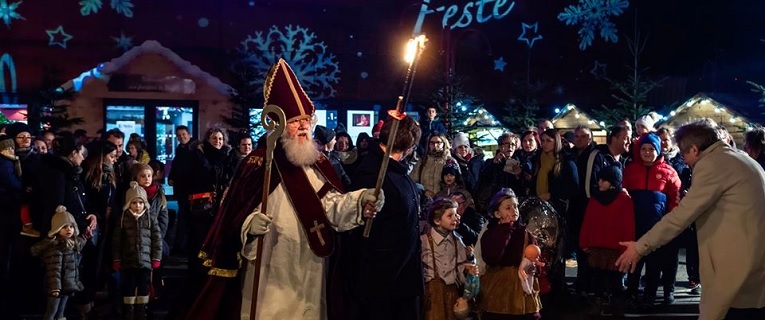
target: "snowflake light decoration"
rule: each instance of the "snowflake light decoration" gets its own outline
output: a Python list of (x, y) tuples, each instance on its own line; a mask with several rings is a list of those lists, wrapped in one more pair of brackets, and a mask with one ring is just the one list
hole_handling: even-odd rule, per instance
[(133, 17), (133, 13), (132, 9), (134, 5), (133, 6), (132, 0), (111, 0), (110, 3), (111, 8), (118, 13), (123, 15), (128, 18), (132, 18)]
[(134, 46), (132, 43), (133, 37), (129, 37), (124, 34), (122, 31), (119, 37), (111, 37), (116, 43), (116, 47), (122, 50), (122, 51), (126, 51), (133, 47)]
[[(110, 8), (119, 14), (123, 15), (128, 18), (133, 18), (133, 9), (134, 5), (131, 0), (110, 0)], [(82, 16), (86, 16), (92, 14), (97, 14), (103, 6), (103, 0), (83, 0), (79, 2), (80, 8), (80, 12)]]
[(274, 25), (267, 32), (257, 31), (254, 37), (250, 35), (240, 43), (239, 51), (244, 57), (244, 62), (255, 70), (258, 75), (257, 80), (251, 81), (251, 85), (260, 87), (257, 82), (261, 82), (273, 63), (282, 57), (291, 66), (305, 90), (312, 98), (317, 100), (334, 96), (336, 92), (334, 85), (338, 83), (340, 70), (334, 54), (328, 52), (328, 48), (325, 43), (317, 40), (316, 34), (303, 27), (288, 25), (282, 29)]
[(26, 19), (16, 11), (19, 6), (23, 1), (20, 1), (8, 4), (6, 0), (0, 0), (0, 19), (5, 23), (6, 27), (10, 29), (10, 24), (13, 19), (22, 20)]
[(610, 16), (619, 17), (629, 5), (629, 0), (579, 0), (579, 4), (569, 6), (562, 12), (558, 14), (558, 19), (568, 25), (581, 25), (578, 32), (580, 43), (579, 48), (583, 51), (592, 45), (596, 31), (599, 31), (600, 37), (609, 42), (616, 43), (618, 39), (616, 24), (609, 20)]
[(82, 16), (86, 16), (92, 14), (96, 14), (101, 9), (102, 5), (102, 0), (84, 0), (79, 2), (80, 6), (80, 11)]

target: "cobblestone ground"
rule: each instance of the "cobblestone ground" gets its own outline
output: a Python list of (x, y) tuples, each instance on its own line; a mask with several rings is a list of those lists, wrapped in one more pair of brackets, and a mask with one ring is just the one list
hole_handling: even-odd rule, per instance
[[(682, 249), (680, 255), (680, 262), (675, 293), (676, 300), (673, 305), (665, 306), (658, 305), (649, 312), (639, 313), (627, 311), (626, 318), (635, 318), (651, 320), (666, 319), (696, 319), (698, 315), (698, 305), (700, 296), (691, 294), (688, 286), (684, 252)], [(173, 318), (169, 314), (174, 305), (177, 297), (182, 289), (184, 276), (186, 270), (185, 259), (172, 256), (164, 261), (165, 267), (164, 287), (159, 290), (159, 298), (152, 302), (151, 315), (150, 319), (160, 320)], [(604, 311), (600, 317), (587, 316), (587, 307), (584, 299), (579, 300), (573, 299), (570, 305), (557, 314), (548, 314), (543, 317), (544, 320), (577, 320), (600, 319), (611, 319), (609, 307), (604, 307)], [(104, 296), (96, 302), (97, 319), (118, 319), (110, 314), (112, 308)], [(38, 312), (29, 312), (23, 316), (23, 320), (35, 320), (42, 319), (42, 310)], [(566, 269), (567, 281), (573, 283), (576, 273), (576, 267), (571, 267)], [(69, 307), (66, 319), (73, 320), (80, 319), (74, 307)], [(662, 297), (662, 288), (659, 288), (658, 297)]]

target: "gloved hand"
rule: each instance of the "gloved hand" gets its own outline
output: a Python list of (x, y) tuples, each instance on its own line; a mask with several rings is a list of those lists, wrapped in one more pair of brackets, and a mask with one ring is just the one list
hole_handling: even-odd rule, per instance
[(120, 271), (121, 267), (121, 262), (119, 261), (113, 261), (113, 269), (116, 271)]
[(384, 192), (382, 189), (380, 190), (379, 197), (375, 197), (374, 193), (375, 189), (367, 189), (362, 192), (361, 197), (361, 202), (364, 207), (368, 203), (372, 203), (374, 208), (375, 212), (381, 211), (385, 201)]
[(156, 269), (160, 267), (160, 261), (158, 260), (152, 260), (152, 269)]
[(250, 222), (248, 233), (251, 235), (261, 235), (265, 234), (269, 231), (269, 227), (272, 221), (272, 218), (266, 215), (259, 212), (259, 210), (255, 210), (252, 214), (254, 215)]

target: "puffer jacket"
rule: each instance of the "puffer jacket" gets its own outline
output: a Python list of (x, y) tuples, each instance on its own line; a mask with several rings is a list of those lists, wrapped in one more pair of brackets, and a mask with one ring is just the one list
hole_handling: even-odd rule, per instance
[(680, 179), (676, 171), (661, 156), (650, 166), (645, 166), (641, 161), (633, 161), (625, 167), (623, 177), (623, 187), (627, 189), (633, 200), (635, 209), (636, 238), (640, 237), (649, 230), (678, 204), (681, 185)]
[(163, 252), (163, 256), (169, 255), (169, 245), (165, 239), (167, 235), (168, 228), (169, 224), (169, 215), (168, 211), (166, 197), (163, 188), (159, 186), (155, 195), (149, 201), (150, 205), (149, 212), (151, 213), (152, 217), (156, 218), (160, 229), (160, 234), (163, 240), (162, 250)]
[(48, 293), (58, 291), (62, 294), (66, 294), (83, 291), (84, 287), (80, 279), (78, 261), (81, 255), (81, 251), (87, 241), (82, 236), (74, 237), (75, 244), (73, 248), (67, 248), (64, 240), (59, 238), (49, 239), (45, 238), (36, 244), (31, 248), (32, 255), (41, 258), (44, 262), (46, 269), (45, 275), (46, 281), (46, 289)]
[(415, 166), (410, 175), (414, 181), (422, 185), (426, 191), (430, 191), (435, 194), (439, 192), (441, 188), (441, 174), (444, 167), (448, 164), (458, 166), (455, 160), (451, 157), (450, 153), (447, 151), (440, 157), (428, 155), (422, 158)]
[(156, 218), (148, 212), (146, 212), (136, 219), (129, 210), (125, 210), (116, 225), (113, 234), (112, 253), (114, 261), (120, 261), (122, 269), (151, 269), (152, 260), (161, 261), (162, 253), (162, 238), (159, 224)]

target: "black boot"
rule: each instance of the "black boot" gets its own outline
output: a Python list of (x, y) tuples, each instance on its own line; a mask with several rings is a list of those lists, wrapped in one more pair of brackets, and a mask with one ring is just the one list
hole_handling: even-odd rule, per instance
[(141, 304), (137, 303), (135, 306), (135, 314), (134, 319), (137, 320), (146, 320), (146, 313), (145, 304)]
[(123, 318), (121, 319), (128, 320), (134, 320), (135, 309), (133, 304), (123, 304), (122, 313)]

